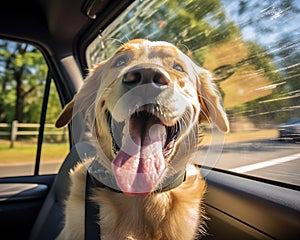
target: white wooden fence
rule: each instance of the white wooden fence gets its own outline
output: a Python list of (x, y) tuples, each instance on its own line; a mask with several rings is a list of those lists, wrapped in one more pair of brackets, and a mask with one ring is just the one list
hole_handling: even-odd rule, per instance
[[(20, 123), (16, 120), (11, 123), (0, 123), (0, 136), (6, 136), (10, 137), (10, 145), (12, 149), (14, 145), (14, 143), (17, 139), (17, 136), (35, 136), (39, 135), (39, 131), (38, 130), (41, 124), (37, 123)], [(65, 127), (61, 129), (57, 129), (54, 125), (55, 124), (45, 124), (45, 130), (47, 129), (48, 131), (44, 131), (44, 135), (60, 135), (65, 136), (67, 127)], [(1, 131), (1, 127), (6, 129), (5, 131)], [(30, 128), (29, 130), (25, 130), (26, 128)], [(37, 130), (32, 130), (34, 128)], [(18, 129), (22, 128), (22, 130)], [(50, 131), (48, 130), (53, 129)]]

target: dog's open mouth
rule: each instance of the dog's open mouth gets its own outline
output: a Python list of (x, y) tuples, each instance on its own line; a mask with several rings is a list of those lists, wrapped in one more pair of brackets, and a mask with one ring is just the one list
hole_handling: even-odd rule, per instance
[(144, 111), (137, 111), (131, 115), (129, 119), (124, 122), (120, 123), (115, 122), (109, 112), (107, 112), (108, 123), (111, 129), (112, 138), (114, 151), (116, 156), (112, 163), (114, 174), (119, 187), (123, 192), (129, 195), (146, 195), (153, 191), (161, 178), (168, 162), (168, 160), (174, 148), (177, 137), (179, 133), (179, 124), (169, 127), (164, 125), (158, 117), (151, 113), (143, 110)]

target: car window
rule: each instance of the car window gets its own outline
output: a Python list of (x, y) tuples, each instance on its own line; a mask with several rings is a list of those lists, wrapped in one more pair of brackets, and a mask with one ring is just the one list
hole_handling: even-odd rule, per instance
[[(4, 40), (0, 40), (0, 128), (0, 177), (19, 176), (56, 173), (68, 151), (68, 134), (66, 128), (58, 130), (54, 128), (54, 123), (56, 118), (61, 110), (61, 106), (54, 82), (48, 71), (48, 67), (42, 53), (35, 47), (26, 43)], [(45, 123), (42, 139), (40, 132), (44, 117)], [(43, 101), (47, 107), (46, 112), (42, 112)], [(49, 95), (46, 99), (47, 94), (49, 89)], [(40, 145), (37, 141), (41, 141)]]
[(134, 38), (144, 38), (152, 40), (164, 40), (175, 44), (187, 53), (191, 54), (194, 60), (200, 65), (211, 72), (223, 98), (223, 103), (230, 121), (231, 132), (223, 136), (216, 131), (214, 126), (206, 124), (204, 128), (205, 134), (202, 148), (195, 158), (195, 162), (210, 168), (216, 168), (296, 186), (300, 186), (300, 153), (299, 149), (300, 133), (299, 125), (286, 126), (290, 119), (300, 118), (300, 35), (299, 31), (300, 11), (300, 1), (275, 1), (203, 0), (175, 1), (145, 0), (135, 2), (116, 20), (105, 29), (99, 29), (99, 34), (87, 49), (86, 56), (89, 67), (109, 57), (122, 43)]

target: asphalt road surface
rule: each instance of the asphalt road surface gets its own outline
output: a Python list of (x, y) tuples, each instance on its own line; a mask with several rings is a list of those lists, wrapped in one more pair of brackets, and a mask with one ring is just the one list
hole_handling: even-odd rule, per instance
[[(206, 166), (224, 169), (244, 174), (249, 174), (255, 176), (287, 183), (300, 186), (300, 143), (289, 143), (276, 140), (258, 140), (256, 141), (252, 141), (240, 143), (234, 143), (217, 146), (211, 146), (208, 148), (203, 148), (195, 157), (195, 162)], [(34, 172), (34, 166), (29, 164), (22, 165), (0, 165), (0, 177), (11, 176), (18, 176)], [(52, 173), (58, 171), (60, 163), (54, 162), (41, 164), (41, 174)]]
[[(300, 143), (292, 143), (275, 140), (262, 140), (260, 141), (245, 142), (241, 143), (224, 145), (221, 153), (214, 154), (214, 152), (207, 154), (204, 159), (200, 157), (199, 164), (217, 168), (224, 169), (243, 174), (248, 174), (253, 176), (265, 178), (300, 186)], [(216, 161), (211, 161), (210, 157), (219, 159)], [(205, 148), (202, 153), (208, 150)]]

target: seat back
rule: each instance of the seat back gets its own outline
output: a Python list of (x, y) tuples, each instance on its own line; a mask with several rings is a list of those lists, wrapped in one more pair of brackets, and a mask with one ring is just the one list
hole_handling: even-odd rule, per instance
[[(64, 225), (64, 204), (69, 192), (70, 181), (69, 172), (81, 159), (76, 150), (76, 146), (73, 146), (69, 154), (68, 154), (59, 171), (43, 204), (31, 232), (29, 239), (32, 240), (52, 240), (56, 238), (62, 229)], [(90, 146), (92, 151), (94, 151), (91, 146)]]

